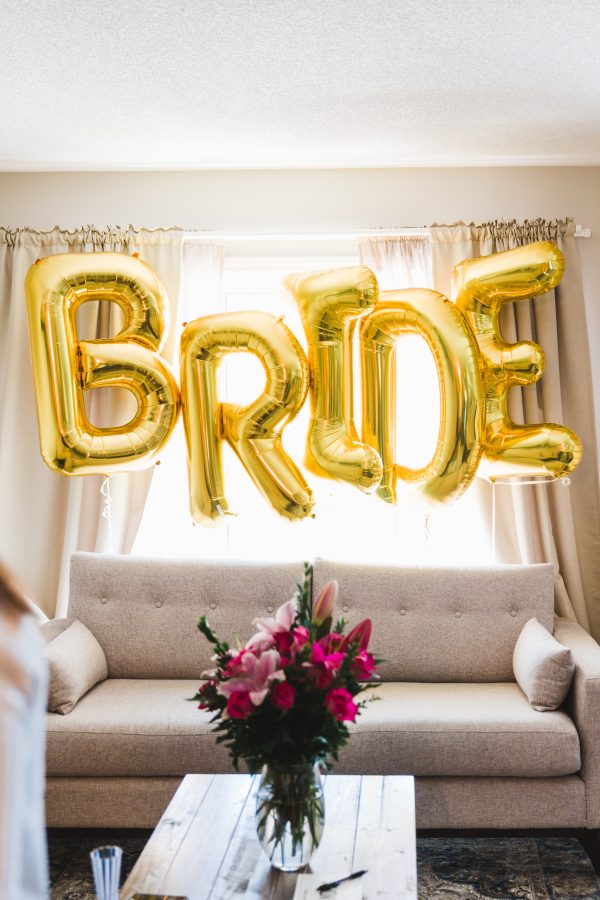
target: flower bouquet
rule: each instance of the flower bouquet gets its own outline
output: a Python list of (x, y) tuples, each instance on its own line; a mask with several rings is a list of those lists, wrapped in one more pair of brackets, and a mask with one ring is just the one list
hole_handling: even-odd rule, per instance
[(311, 569), (306, 564), (303, 582), (297, 585), (295, 596), (277, 610), (274, 618), (253, 620), (257, 630), (244, 646), (232, 647), (217, 637), (203, 615), (197, 626), (214, 647), (215, 669), (202, 674), (207, 679), (195, 696), (200, 708), (212, 711), (218, 743), (225, 744), (237, 770), (241, 758), (251, 772), (263, 771), (257, 797), (257, 834), (273, 865), (289, 872), (306, 865), (321, 836), (324, 823), (324, 804), (320, 774), (325, 765), (335, 761), (349, 738), (347, 722), (354, 721), (367, 701), (354, 699), (366, 686), (362, 683), (375, 677), (375, 660), (368, 650), (372, 622), (366, 618), (344, 636), (345, 621), (333, 622), (338, 588), (336, 581), (328, 582), (312, 605), (311, 596)]

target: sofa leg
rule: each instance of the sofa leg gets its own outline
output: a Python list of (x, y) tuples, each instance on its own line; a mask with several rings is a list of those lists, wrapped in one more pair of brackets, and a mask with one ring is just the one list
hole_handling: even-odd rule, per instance
[(600, 876), (600, 829), (587, 829), (580, 834), (580, 841), (587, 853), (593, 866), (595, 872)]

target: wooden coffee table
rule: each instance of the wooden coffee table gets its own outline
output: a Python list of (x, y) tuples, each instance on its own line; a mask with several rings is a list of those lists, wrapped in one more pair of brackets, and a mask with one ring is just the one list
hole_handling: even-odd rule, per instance
[[(187, 775), (178, 789), (121, 891), (121, 900), (128, 900), (136, 892), (159, 895), (181, 895), (193, 900), (220, 900), (241, 896), (255, 900), (292, 900), (297, 875), (284, 874), (272, 869), (257, 840), (254, 818), (255, 796), (259, 778), (246, 775)], [(414, 780), (409, 776), (361, 776), (329, 775), (325, 780), (326, 824), (322, 841), (311, 862), (310, 870), (323, 876), (324, 881), (341, 877), (359, 869), (369, 869), (362, 880), (364, 900), (391, 898), (398, 900), (417, 900)]]

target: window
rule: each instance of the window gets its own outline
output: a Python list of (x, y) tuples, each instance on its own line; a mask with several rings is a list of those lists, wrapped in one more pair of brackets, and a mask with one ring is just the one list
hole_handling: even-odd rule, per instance
[[(430, 564), (490, 561), (489, 524), (477, 490), (472, 487), (457, 503), (427, 511), (416, 493), (399, 485), (399, 502), (393, 507), (374, 496), (364, 495), (354, 487), (306, 474), (315, 497), (315, 517), (292, 523), (276, 514), (262, 497), (227, 444), (222, 448), (226, 494), (232, 514), (214, 528), (194, 525), (189, 514), (186, 454), (182, 421), (163, 453), (154, 477), (133, 552), (153, 556), (255, 559), (308, 559), (319, 556), (348, 561)], [(295, 303), (282, 286), (283, 277), (292, 272), (359, 265), (356, 243), (348, 241), (345, 245), (326, 245), (291, 252), (288, 245), (258, 245), (254, 254), (246, 244), (226, 247), (220, 298), (208, 299), (205, 308), (187, 309), (187, 317), (225, 311), (261, 309), (282, 316), (306, 350), (303, 328)], [(436, 444), (439, 412), (439, 394), (435, 365), (426, 344), (418, 337), (408, 336), (400, 340), (397, 355), (398, 410), (397, 460), (414, 468), (427, 462)], [(219, 395), (225, 400), (243, 403), (251, 401), (264, 387), (264, 374), (258, 360), (247, 354), (230, 354), (219, 368)], [(308, 399), (302, 410), (284, 431), (283, 442), (288, 453), (302, 469), (310, 407)], [(360, 425), (360, 369), (357, 349), (355, 353), (355, 421)]]

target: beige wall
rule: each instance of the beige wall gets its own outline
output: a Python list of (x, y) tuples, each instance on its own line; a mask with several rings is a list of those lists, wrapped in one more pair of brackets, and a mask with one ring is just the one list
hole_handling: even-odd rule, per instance
[(512, 167), (506, 168), (392, 169), (128, 173), (0, 174), (0, 225), (45, 227), (93, 224), (179, 225), (184, 227), (240, 232), (318, 232), (429, 224), (434, 222), (483, 221), (494, 218), (572, 217), (579, 223), (592, 229), (592, 239), (578, 241), (582, 266), (594, 374), (597, 420), (600, 424), (600, 167)]

